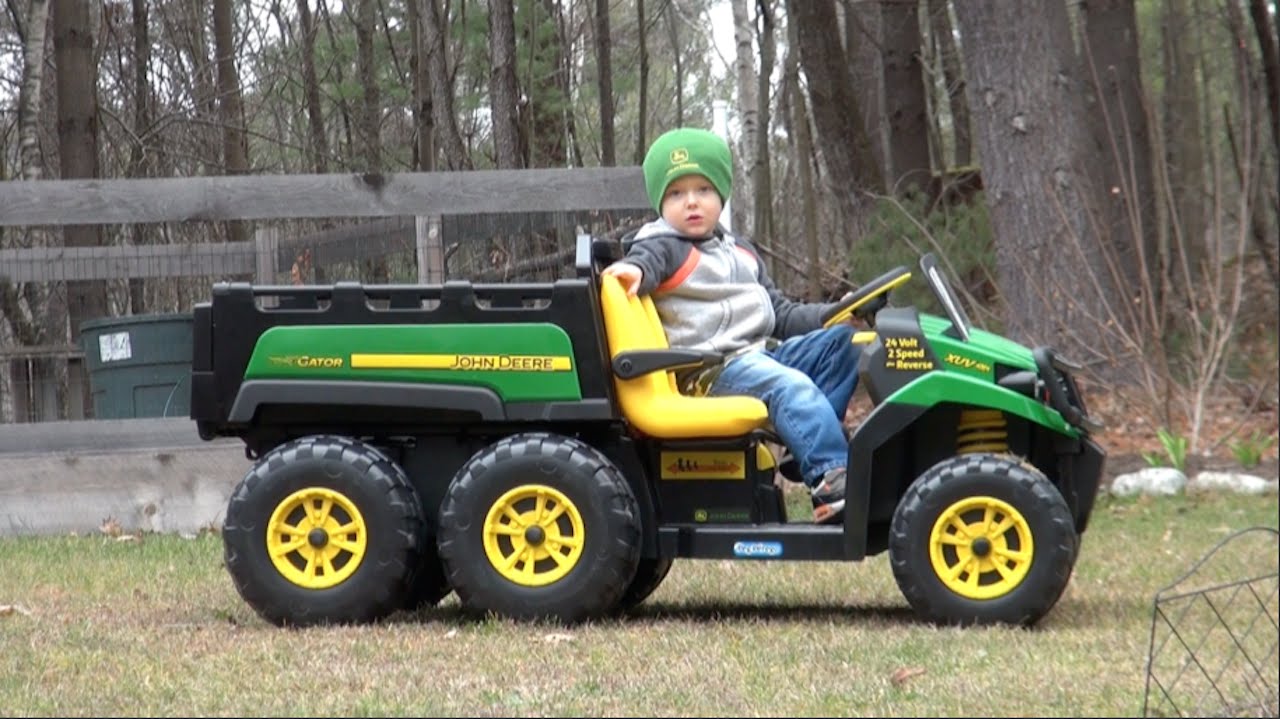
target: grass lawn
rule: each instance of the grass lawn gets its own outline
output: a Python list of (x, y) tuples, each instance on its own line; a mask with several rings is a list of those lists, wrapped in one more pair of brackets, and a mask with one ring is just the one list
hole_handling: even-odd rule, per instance
[[(451, 596), (436, 609), (400, 614), (376, 626), (280, 630), (261, 621), (236, 593), (221, 563), (221, 540), (212, 533), (188, 539), (170, 535), (9, 538), (0, 543), (0, 715), (113, 716), (178, 715), (718, 715), (1071, 716), (1136, 715), (1142, 713), (1155, 593), (1176, 580), (1224, 538), (1249, 526), (1277, 527), (1277, 497), (1205, 494), (1170, 498), (1100, 499), (1071, 583), (1059, 604), (1036, 628), (938, 628), (916, 621), (896, 586), (884, 554), (859, 563), (790, 563), (678, 560), (664, 584), (630, 617), (568, 628), (464, 617)], [(1273, 546), (1226, 571), (1228, 579), (1276, 572), (1280, 550)], [(1275, 644), (1276, 584), (1263, 585), (1264, 618), (1252, 629)]]

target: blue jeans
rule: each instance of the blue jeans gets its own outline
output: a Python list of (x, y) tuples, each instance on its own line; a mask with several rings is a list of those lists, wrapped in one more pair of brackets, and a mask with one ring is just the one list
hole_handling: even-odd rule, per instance
[(857, 364), (861, 349), (851, 343), (853, 328), (845, 323), (829, 329), (821, 329), (788, 339), (773, 350), (752, 352), (730, 361), (709, 389), (708, 395), (748, 395), (764, 401), (775, 430), (797, 460), (805, 484), (813, 488), (827, 471), (847, 466), (848, 442), (843, 429), (843, 418), (857, 383)]

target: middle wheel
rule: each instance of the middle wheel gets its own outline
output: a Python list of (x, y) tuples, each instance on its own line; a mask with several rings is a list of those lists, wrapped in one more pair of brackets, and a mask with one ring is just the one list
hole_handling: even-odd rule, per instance
[(457, 473), (441, 507), (439, 546), (449, 583), (467, 609), (519, 619), (551, 619), (573, 622), (599, 616), (613, 608), (634, 577), (639, 557), (641, 529), (636, 498), (620, 472), (603, 454), (578, 440), (549, 433), (527, 433), (510, 436), (478, 452)]

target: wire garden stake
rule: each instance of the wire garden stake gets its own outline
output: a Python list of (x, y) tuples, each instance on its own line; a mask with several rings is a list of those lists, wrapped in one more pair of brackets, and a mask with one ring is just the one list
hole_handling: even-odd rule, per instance
[(1277, 657), (1280, 635), (1280, 533), (1270, 527), (1253, 527), (1236, 532), (1220, 542), (1179, 579), (1157, 593), (1154, 601), (1143, 715), (1187, 717), (1275, 717), (1279, 715)]

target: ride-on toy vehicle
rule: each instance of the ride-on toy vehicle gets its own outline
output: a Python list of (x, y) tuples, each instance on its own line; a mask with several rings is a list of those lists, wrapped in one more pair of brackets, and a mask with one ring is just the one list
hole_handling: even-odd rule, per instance
[(630, 297), (599, 270), (621, 254), (617, 242), (579, 237), (575, 278), (532, 284), (265, 286), (220, 282), (196, 309), (191, 414), (203, 438), (240, 437), (253, 464), (230, 498), (223, 529), (226, 565), (241, 596), (266, 620), (283, 625), (371, 622), (400, 609), (435, 604), (453, 590), (465, 609), (511, 617), (579, 621), (632, 608), (659, 586), (675, 559), (859, 560), (888, 550), (894, 576), (913, 609), (938, 623), (1036, 623), (1055, 605), (1070, 578), (1094, 502), (1106, 453), (1089, 437), (1100, 427), (1089, 418), (1071, 366), (1045, 347), (1031, 349), (973, 327), (931, 254), (919, 266), (946, 316), (888, 305), (889, 293), (913, 276), (902, 266), (869, 282), (827, 318), (828, 325), (857, 316), (873, 329), (853, 335), (863, 345), (858, 373), (874, 407), (851, 435), (846, 509), (840, 525), (788, 519), (765, 406), (753, 397), (685, 397), (677, 389), (671, 370), (721, 359), (669, 346), (650, 300)]

